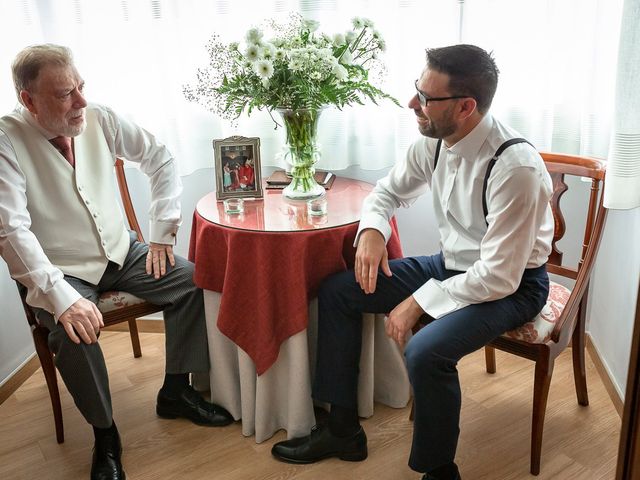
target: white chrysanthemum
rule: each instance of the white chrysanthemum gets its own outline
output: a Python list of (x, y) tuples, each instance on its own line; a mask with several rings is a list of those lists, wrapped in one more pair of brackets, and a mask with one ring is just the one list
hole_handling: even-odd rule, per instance
[(229, 49), (232, 51), (237, 51), (239, 47), (239, 43), (237, 42), (231, 42), (229, 45)]
[(304, 22), (304, 26), (309, 32), (313, 32), (317, 30), (319, 27), (319, 22), (309, 19), (305, 19)]
[(273, 59), (275, 56), (276, 52), (276, 48), (273, 44), (267, 43), (266, 43), (261, 47), (262, 57), (265, 59)]
[(246, 34), (245, 38), (247, 42), (248, 43), (254, 45), (259, 43), (260, 45), (263, 34), (260, 30), (256, 28), (251, 28)]
[(261, 49), (258, 45), (252, 44), (247, 49), (245, 53), (245, 57), (250, 61), (253, 62), (259, 60), (261, 57)]
[(310, 78), (313, 80), (319, 80), (322, 78), (322, 74), (318, 71), (313, 71), (312, 73), (311, 71)]
[(373, 23), (370, 19), (366, 18), (362, 18), (362, 21), (365, 27), (373, 27)]
[(275, 53), (274, 58), (277, 60), (283, 60), (286, 56), (286, 52), (282, 49), (277, 49)]
[(379, 39), (378, 42), (378, 48), (383, 52), (387, 51), (386, 50), (386, 43), (383, 39)]
[(339, 46), (344, 44), (346, 40), (344, 35), (340, 33), (335, 33), (332, 39), (332, 44), (335, 46)]
[(343, 65), (337, 64), (333, 67), (332, 72), (332, 74), (335, 76), (338, 81), (342, 81), (346, 79), (348, 75), (348, 73), (346, 69)]
[(292, 58), (290, 62), (288, 64), (289, 69), (294, 72), (300, 70), (304, 67), (303, 66), (302, 62), (297, 58)]
[(255, 62), (254, 67), (255, 73), (263, 79), (268, 79), (273, 75), (274, 69), (272, 62), (268, 60), (262, 60)]
[(362, 18), (358, 17), (354, 17), (352, 20), (352, 24), (355, 29), (360, 29), (364, 27), (365, 25), (364, 21)]
[(344, 64), (345, 65), (351, 65), (353, 62), (353, 57), (349, 49), (347, 48), (340, 58), (340, 63)]

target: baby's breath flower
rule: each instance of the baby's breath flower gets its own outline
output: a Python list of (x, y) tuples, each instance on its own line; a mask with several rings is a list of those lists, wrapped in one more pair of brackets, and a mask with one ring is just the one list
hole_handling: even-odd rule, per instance
[(385, 42), (370, 20), (358, 17), (353, 20), (354, 29), (338, 34), (314, 33), (318, 28), (318, 22), (305, 19), (298, 14), (293, 14), (288, 23), (266, 22), (263, 28), (253, 28), (246, 32), (244, 46), (240, 47), (237, 41), (225, 45), (215, 34), (206, 46), (209, 57), (208, 65), (196, 72), (196, 83), (184, 87), (184, 93), (187, 100), (199, 102), (208, 109), (232, 121), (244, 112), (263, 108), (270, 111), (280, 107), (317, 109), (325, 105), (334, 105), (339, 108), (355, 103), (361, 103), (368, 99), (389, 99), (398, 105), (398, 101), (373, 85), (373, 80), (378, 80), (385, 69), (378, 57), (385, 48)]

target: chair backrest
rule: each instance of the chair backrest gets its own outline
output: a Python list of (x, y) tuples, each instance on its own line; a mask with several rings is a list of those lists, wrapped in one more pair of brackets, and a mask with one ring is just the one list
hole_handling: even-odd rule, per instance
[[(571, 300), (582, 298), (588, 286), (591, 271), (595, 262), (595, 257), (601, 238), (607, 211), (603, 205), (603, 198), (605, 171), (605, 163), (599, 160), (580, 156), (540, 152), (552, 179), (554, 192), (551, 201), (555, 225), (552, 249), (547, 266), (549, 273), (563, 276), (576, 281), (569, 301), (555, 327), (551, 337), (554, 342), (568, 342), (572, 331), (575, 318), (580, 302)], [(580, 256), (577, 266), (568, 266), (563, 264), (563, 252), (558, 249), (557, 244), (564, 236), (566, 232), (566, 221), (560, 206), (560, 200), (562, 196), (569, 188), (565, 180), (566, 175), (591, 179), (591, 184)], [(571, 322), (571, 328), (565, 328), (566, 321)]]
[(129, 191), (126, 177), (124, 169), (124, 161), (117, 157), (115, 164), (115, 171), (122, 202), (126, 217), (131, 230), (135, 231), (140, 242), (145, 242), (134, 210)]

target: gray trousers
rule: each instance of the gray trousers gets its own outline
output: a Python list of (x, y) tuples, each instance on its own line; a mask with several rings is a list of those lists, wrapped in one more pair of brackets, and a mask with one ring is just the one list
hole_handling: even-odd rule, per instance
[[(65, 276), (65, 280), (70, 284), (85, 298), (97, 304), (101, 292), (112, 290), (125, 291), (156, 305), (164, 306), (166, 361), (166, 372), (171, 374), (182, 373), (207, 372), (209, 368), (209, 359), (202, 290), (193, 284), (193, 264), (183, 258), (175, 256), (176, 264), (173, 268), (167, 262), (167, 273), (158, 280), (146, 273), (146, 258), (148, 246), (134, 240), (133, 234), (130, 247), (122, 269), (115, 263), (109, 263), (98, 285), (93, 285), (74, 277)], [(34, 309), (38, 322), (50, 330), (48, 341), (49, 347), (55, 356), (55, 364), (77, 407), (89, 423), (100, 428), (108, 428), (112, 423), (112, 409), (107, 369), (99, 343), (91, 344), (76, 344), (69, 338), (62, 325), (56, 323), (50, 313), (41, 309)]]

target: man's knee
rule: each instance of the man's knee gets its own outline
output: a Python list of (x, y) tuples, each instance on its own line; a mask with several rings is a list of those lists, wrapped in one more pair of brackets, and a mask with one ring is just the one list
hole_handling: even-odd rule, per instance
[[(409, 377), (413, 380), (427, 377), (431, 374), (438, 371), (449, 370), (455, 367), (457, 361), (448, 355), (443, 341), (439, 341), (435, 338), (429, 338), (428, 332), (423, 332), (423, 335), (417, 335), (410, 340), (404, 352)], [(421, 336), (427, 338), (420, 338)]]
[(344, 299), (348, 299), (352, 287), (355, 283), (355, 278), (352, 270), (334, 274), (324, 279), (319, 288), (318, 295), (319, 302), (330, 302), (333, 304), (342, 303)]

